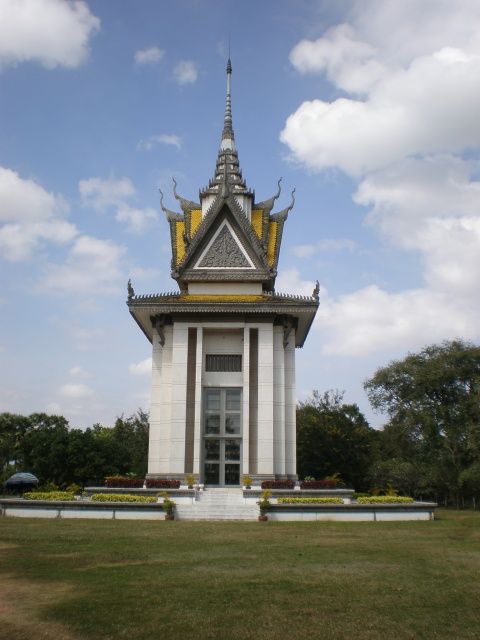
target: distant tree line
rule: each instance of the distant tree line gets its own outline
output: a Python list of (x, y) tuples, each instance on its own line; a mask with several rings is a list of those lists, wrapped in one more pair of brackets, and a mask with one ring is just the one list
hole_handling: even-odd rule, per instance
[(81, 486), (98, 484), (103, 485), (105, 476), (129, 473), (143, 477), (147, 470), (148, 434), (148, 414), (140, 410), (135, 414), (126, 419), (123, 415), (117, 419), (112, 429), (98, 424), (84, 430), (69, 428), (68, 422), (63, 416), (52, 416), (41, 413), (24, 416), (7, 413), (0, 414), (0, 466), (2, 483), (16, 471), (28, 471), (37, 476), (42, 484), (52, 483), (62, 488), (73, 483)]
[[(382, 430), (372, 429), (356, 404), (343, 403), (343, 394), (337, 391), (314, 392), (311, 398), (299, 404), (297, 411), (297, 464), (300, 478), (311, 477), (319, 479), (338, 474), (345, 483), (358, 491), (383, 492), (391, 491), (459, 506), (466, 500), (480, 500), (480, 348), (461, 339), (427, 347), (379, 369), (364, 385), (372, 406), (389, 417)], [(140, 410), (129, 418), (119, 417), (113, 428), (96, 425), (85, 430), (70, 429), (65, 417), (40, 414), (23, 416), (6, 413), (0, 414), (0, 469), (2, 482), (16, 470), (29, 471), (38, 476), (42, 483), (51, 482), (61, 487), (73, 483), (82, 485), (103, 483), (105, 476), (129, 473), (143, 478), (147, 470), (148, 434), (148, 414)]]
[(392, 490), (404, 494), (457, 506), (480, 499), (480, 348), (467, 342), (456, 340), (437, 345), (432, 345), (378, 370), (364, 385), (373, 408), (387, 414), (389, 419), (381, 431), (370, 427), (356, 405), (344, 404), (342, 394), (331, 391), (321, 395), (317, 392), (306, 402), (300, 403), (297, 413), (297, 454), (299, 474), (321, 477), (338, 472), (346, 483), (359, 491), (385, 492)]

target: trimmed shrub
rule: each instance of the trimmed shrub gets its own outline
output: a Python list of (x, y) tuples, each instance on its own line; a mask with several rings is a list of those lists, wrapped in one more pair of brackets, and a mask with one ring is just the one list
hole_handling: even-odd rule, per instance
[(338, 480), (332, 479), (324, 479), (320, 480), (305, 480), (300, 483), (301, 489), (311, 490), (328, 489), (332, 489), (344, 487), (343, 483), (339, 482)]
[(91, 496), (91, 500), (97, 502), (133, 503), (155, 503), (157, 500), (157, 498), (152, 496), (142, 496), (127, 494), (106, 494), (98, 493)]
[(295, 480), (266, 480), (261, 483), (261, 487), (263, 490), (268, 489), (294, 489), (295, 485)]
[(33, 491), (31, 492), (25, 492), (24, 497), (28, 500), (35, 500), (58, 501), (74, 501), (74, 493), (69, 491), (49, 491), (47, 492)]
[(144, 479), (143, 478), (115, 475), (117, 476), (107, 476), (105, 479), (105, 485), (110, 488), (142, 488), (144, 483)]
[(180, 480), (170, 479), (146, 479), (146, 488), (176, 489), (180, 488)]
[(367, 497), (361, 497), (357, 499), (357, 504), (391, 504), (410, 503), (414, 502), (413, 498), (404, 496), (369, 496)]
[(281, 497), (277, 499), (279, 504), (343, 504), (343, 500), (338, 497)]

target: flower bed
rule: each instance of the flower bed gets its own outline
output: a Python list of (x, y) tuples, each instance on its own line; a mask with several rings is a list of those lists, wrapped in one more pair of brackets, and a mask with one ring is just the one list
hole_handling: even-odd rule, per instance
[(410, 503), (414, 502), (413, 498), (404, 496), (370, 496), (366, 497), (359, 497), (357, 500), (357, 504), (366, 504), (364, 505), (373, 504), (393, 504)]
[(91, 500), (95, 502), (106, 502), (149, 503), (153, 503), (157, 502), (157, 498), (153, 496), (140, 496), (129, 494), (110, 494), (99, 493), (91, 495)]
[(294, 489), (295, 485), (295, 480), (266, 480), (261, 483), (261, 487), (263, 490), (268, 489)]
[(345, 486), (337, 480), (331, 479), (324, 479), (320, 480), (305, 480), (300, 483), (300, 488), (308, 490), (327, 489), (341, 488)]
[(74, 501), (75, 497), (73, 492), (65, 491), (57, 491), (41, 492), (34, 491), (30, 492), (25, 492), (24, 497), (28, 500), (36, 500), (59, 501)]
[(343, 500), (338, 497), (279, 497), (278, 500), (278, 504), (343, 504)]
[(116, 475), (118, 476), (107, 476), (105, 479), (105, 486), (113, 488), (142, 488), (144, 483), (144, 479), (143, 478), (124, 476)]
[(146, 488), (176, 489), (180, 488), (180, 480), (168, 479), (152, 479), (146, 479)]

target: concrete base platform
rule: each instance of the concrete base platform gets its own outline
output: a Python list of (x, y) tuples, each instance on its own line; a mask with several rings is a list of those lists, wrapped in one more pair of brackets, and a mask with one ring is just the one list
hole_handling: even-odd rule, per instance
[[(426, 521), (434, 519), (435, 503), (417, 502), (406, 504), (358, 505), (346, 496), (344, 504), (271, 504), (267, 512), (268, 520), (275, 522), (286, 521), (329, 521), (348, 522)], [(1, 499), (0, 504), (0, 516), (12, 517), (77, 519), (110, 519), (165, 520), (165, 515), (161, 503), (131, 503), (93, 502), (86, 500), (69, 502), (63, 501), (48, 501), (17, 499)], [(186, 495), (173, 497), (176, 503), (175, 520), (203, 521), (232, 520), (257, 521), (259, 514), (257, 497), (237, 488), (214, 488), (199, 492), (195, 496)]]

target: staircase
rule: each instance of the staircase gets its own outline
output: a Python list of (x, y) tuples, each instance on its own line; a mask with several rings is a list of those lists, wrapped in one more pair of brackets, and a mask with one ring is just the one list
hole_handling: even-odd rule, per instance
[(241, 488), (210, 488), (198, 493), (198, 499), (192, 504), (177, 504), (175, 510), (175, 518), (179, 520), (202, 520), (206, 521), (213, 520), (256, 520), (259, 513), (257, 504), (244, 504), (243, 491)]

